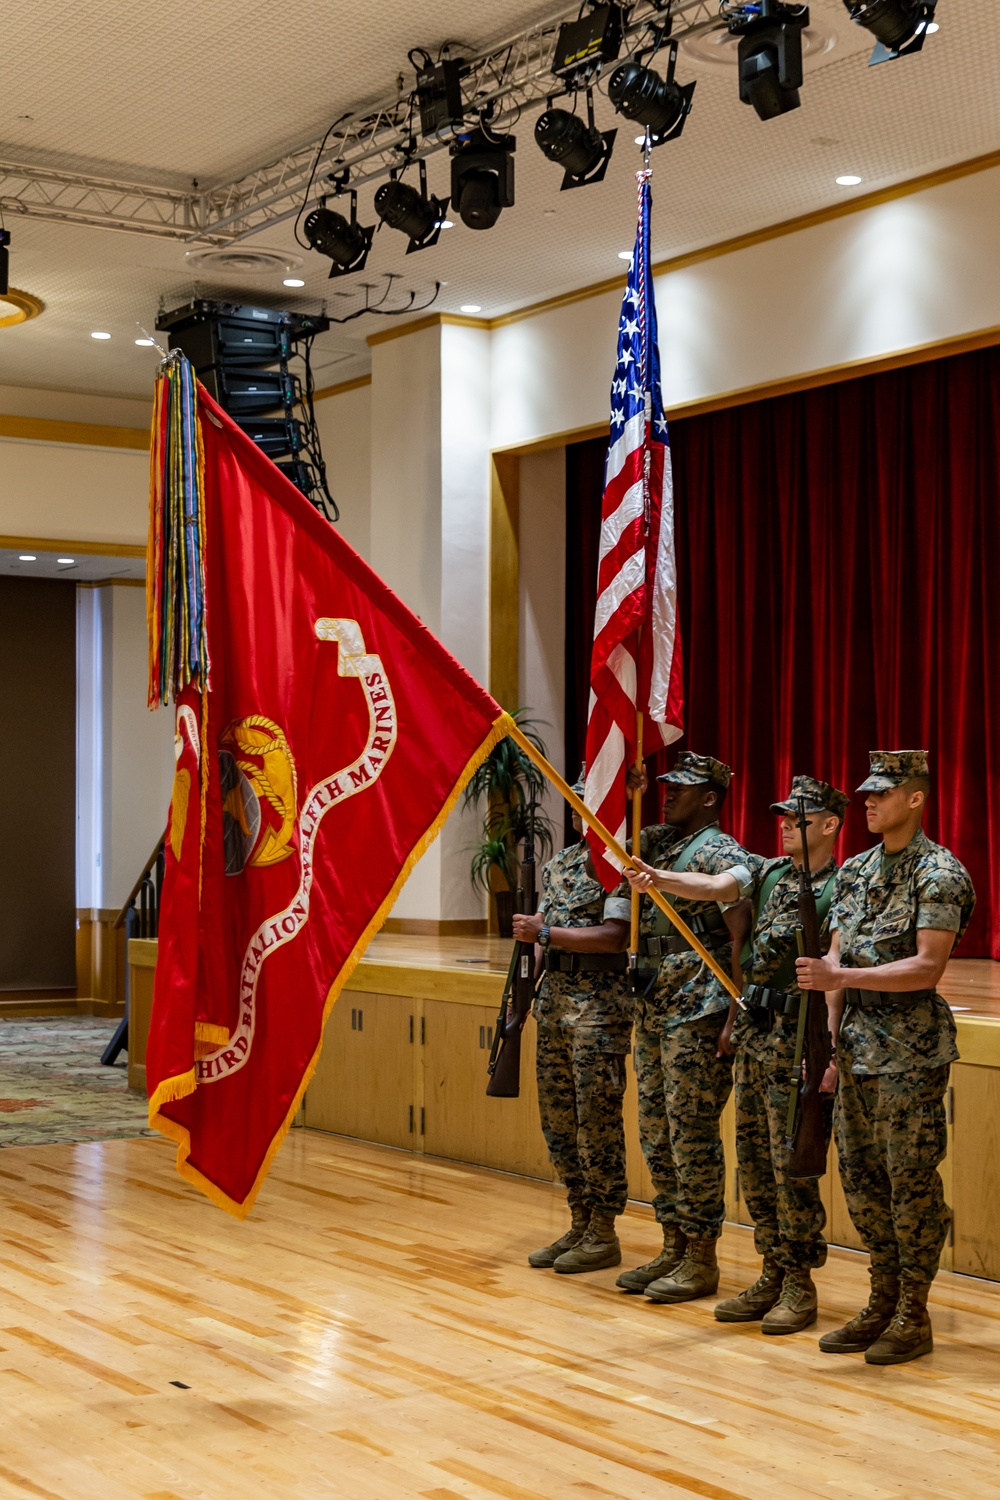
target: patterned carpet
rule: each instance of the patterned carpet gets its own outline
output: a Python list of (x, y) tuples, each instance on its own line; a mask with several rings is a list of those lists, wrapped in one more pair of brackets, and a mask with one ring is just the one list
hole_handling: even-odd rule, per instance
[(145, 1097), (128, 1091), (124, 1052), (114, 1067), (101, 1066), (100, 1057), (115, 1029), (116, 1021), (87, 1017), (0, 1019), (0, 1146), (17, 1146), (117, 1139), (148, 1135)]

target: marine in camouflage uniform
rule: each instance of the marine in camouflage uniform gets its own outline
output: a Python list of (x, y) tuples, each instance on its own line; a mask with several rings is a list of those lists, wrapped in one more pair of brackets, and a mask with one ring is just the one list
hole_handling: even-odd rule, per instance
[[(795, 978), (800, 860), (786, 855), (766, 860), (752, 855), (745, 865), (731, 870), (740, 898), (753, 898), (753, 931), (744, 958), (744, 1000), (731, 1036), (736, 1047), (735, 1074), (736, 1149), (741, 1190), (754, 1222), (754, 1245), (764, 1261), (761, 1276), (751, 1288), (715, 1307), (719, 1322), (761, 1321), (765, 1334), (787, 1334), (815, 1323), (818, 1298), (809, 1271), (825, 1264), (827, 1249), (823, 1234), (825, 1213), (816, 1179), (790, 1179), (786, 1125), (801, 992)], [(837, 868), (832, 849), (849, 804), (848, 795), (813, 777), (794, 776), (788, 800), (771, 804), (771, 811), (785, 817), (783, 836), (786, 846), (801, 851), (801, 832), (791, 823), (801, 800), (810, 823), (809, 845), (811, 882), (818, 909), (822, 951), (829, 947), (828, 915)]]
[[(620, 1264), (621, 1252), (613, 1224), (628, 1202), (622, 1103), (626, 1080), (625, 1059), (630, 1050), (634, 1002), (627, 978), (627, 923), (607, 920), (605, 891), (594, 874), (586, 841), (563, 848), (543, 869), (539, 914), (527, 924), (542, 947), (544, 971), (533, 1009), (537, 1025), (537, 1077), (541, 1124), (551, 1160), (566, 1188), (572, 1219), (570, 1231), (553, 1244), (531, 1254), (529, 1264), (566, 1274)], [(609, 952), (569, 950), (576, 930), (599, 928)]]
[[(684, 1301), (716, 1291), (718, 1280), (716, 1246), (724, 1218), (724, 1156), (718, 1121), (732, 1088), (732, 1059), (720, 1047), (720, 1035), (727, 1020), (729, 997), (723, 986), (647, 896), (641, 906), (639, 966), (651, 976), (636, 1008), (635, 1052), (641, 1145), (654, 1188), (653, 1207), (664, 1236), (663, 1251), (651, 1262), (619, 1276), (618, 1285), (628, 1292), (643, 1292), (654, 1301)], [(717, 825), (717, 812), (733, 774), (727, 766), (713, 758), (682, 751), (673, 770), (659, 779), (668, 785), (666, 814), (680, 791), (716, 792), (715, 801), (688, 826), (658, 825), (642, 829), (639, 855), (648, 865), (715, 874), (747, 860), (746, 851)], [(731, 966), (732, 937), (718, 903), (676, 898), (674, 907), (726, 972)], [(631, 891), (625, 882), (606, 907), (610, 915), (629, 916)]]
[[(925, 1304), (951, 1221), (938, 1168), (946, 1150), (945, 1092), (951, 1063), (958, 1057), (955, 1025), (946, 1001), (933, 989), (879, 988), (879, 967), (918, 958), (922, 930), (954, 935), (951, 947), (938, 948), (939, 971), (968, 926), (976, 898), (969, 874), (951, 852), (929, 840), (919, 827), (922, 801), (914, 806), (912, 838), (891, 853), (884, 844), (846, 861), (838, 876), (830, 923), (837, 937), (828, 960), (824, 988), (845, 987), (845, 1009), (838, 1050), (839, 1081), (834, 1122), (842, 1182), (851, 1217), (869, 1253), (873, 1293), (866, 1308), (844, 1327), (819, 1340), (825, 1352), (865, 1352), (868, 1363), (899, 1363), (931, 1351), (933, 1338)], [(871, 752), (871, 774), (858, 790), (868, 792), (869, 822), (879, 829), (879, 799), (900, 789), (910, 802), (929, 785), (926, 752), (921, 751)]]

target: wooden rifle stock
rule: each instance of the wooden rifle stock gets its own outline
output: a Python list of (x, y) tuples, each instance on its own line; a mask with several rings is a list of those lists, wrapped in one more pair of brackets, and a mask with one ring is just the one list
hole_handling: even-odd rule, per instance
[[(522, 1031), (531, 1009), (535, 991), (534, 965), (534, 942), (517, 942), (515, 946), (502, 999), (489, 1066), (489, 1080), (486, 1091), (489, 1097), (517, 1098), (520, 1090), (520, 1067)], [(517, 894), (519, 913), (533, 916), (537, 909), (533, 839), (529, 836), (525, 841), (525, 852)]]
[[(790, 1091), (786, 1132), (790, 1152), (788, 1175), (792, 1178), (820, 1178), (826, 1171), (829, 1136), (830, 1100), (820, 1093), (820, 1086), (832, 1055), (825, 993), (812, 991), (803, 994), (800, 1004), (793, 1069), (789, 1079)], [(797, 938), (800, 956), (822, 957), (816, 897), (813, 891), (806, 838), (808, 825), (804, 799), (798, 798), (798, 823), (802, 836), (802, 861), (799, 871), (798, 911), (799, 923)]]

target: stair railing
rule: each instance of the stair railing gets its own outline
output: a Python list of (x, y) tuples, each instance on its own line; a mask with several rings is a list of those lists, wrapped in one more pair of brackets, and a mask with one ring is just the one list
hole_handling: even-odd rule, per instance
[(158, 920), (164, 868), (164, 841), (162, 837), (145, 865), (113, 925), (113, 930), (125, 929), (126, 954), (125, 973), (125, 1013), (101, 1057), (101, 1064), (113, 1066), (122, 1050), (128, 1047), (131, 981), (128, 960), (128, 943), (133, 938), (156, 938), (158, 934)]

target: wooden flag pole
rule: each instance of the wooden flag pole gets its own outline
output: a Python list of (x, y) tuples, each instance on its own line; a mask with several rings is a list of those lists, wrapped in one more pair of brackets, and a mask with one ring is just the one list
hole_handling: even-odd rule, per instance
[[(546, 759), (517, 726), (513, 725), (507, 733), (553, 785), (587, 825), (594, 830), (608, 849), (623, 866), (634, 868), (630, 856)], [(740, 993), (731, 977), (726, 973), (701, 943), (677, 912), (657, 889), (651, 887), (647, 894), (660, 909), (720, 982), (732, 998), (740, 1000)]]
[[(632, 814), (631, 847), (637, 854), (640, 850), (642, 821), (642, 789), (638, 787), (632, 791)], [(633, 889), (631, 893), (630, 936), (630, 953), (634, 955), (638, 954), (641, 899), (640, 893)], [(636, 712), (636, 756), (635, 767), (641, 776), (643, 768), (643, 715), (641, 711)]]

